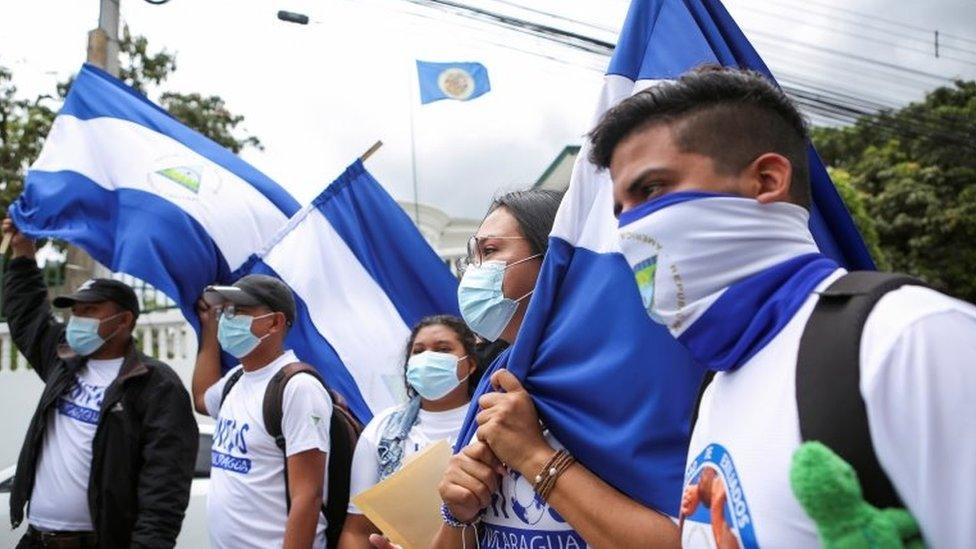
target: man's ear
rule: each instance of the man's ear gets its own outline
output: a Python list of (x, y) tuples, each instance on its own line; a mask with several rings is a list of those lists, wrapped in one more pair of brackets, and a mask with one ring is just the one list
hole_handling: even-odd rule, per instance
[(272, 327), (274, 332), (278, 332), (285, 333), (287, 330), (287, 320), (286, 315), (282, 312), (275, 312), (273, 319), (273, 323)]
[(136, 318), (133, 312), (128, 310), (123, 310), (122, 312), (127, 316), (122, 317), (122, 321), (128, 330), (128, 334), (133, 334), (136, 326)]
[(777, 202), (792, 202), (791, 194), (792, 176), (793, 169), (792, 164), (785, 156), (775, 153), (766, 153), (754, 160), (747, 169), (751, 177), (754, 178), (756, 192), (755, 199), (762, 204)]

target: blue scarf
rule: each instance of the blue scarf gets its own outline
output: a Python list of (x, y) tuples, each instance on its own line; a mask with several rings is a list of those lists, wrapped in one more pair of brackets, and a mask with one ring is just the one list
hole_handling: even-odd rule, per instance
[(381, 481), (397, 471), (401, 466), (404, 454), (405, 441), (411, 429), (416, 423), (421, 405), (421, 400), (420, 396), (414, 396), (407, 404), (394, 412), (388, 419), (377, 448), (378, 462)]

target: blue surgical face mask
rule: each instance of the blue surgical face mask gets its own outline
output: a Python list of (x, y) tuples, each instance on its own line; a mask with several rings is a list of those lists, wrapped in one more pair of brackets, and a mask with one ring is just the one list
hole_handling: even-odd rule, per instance
[(423, 398), (430, 401), (441, 399), (458, 387), (463, 379), (457, 379), (457, 365), (460, 360), (464, 360), (467, 356), (459, 358), (455, 354), (431, 351), (425, 351), (410, 357), (408, 361), (406, 378), (408, 383)]
[(478, 265), (471, 265), (465, 271), (458, 288), (458, 303), (463, 318), (468, 326), (481, 337), (489, 341), (497, 340), (516, 312), (519, 302), (531, 295), (532, 291), (514, 301), (505, 297), (502, 290), (505, 271), (508, 268), (541, 256), (537, 254), (507, 265), (502, 261), (485, 261)]
[[(88, 356), (92, 354), (102, 347), (107, 340), (102, 338), (98, 332), (101, 323), (115, 318), (124, 313), (119, 313), (101, 320), (96, 318), (72, 316), (69, 319), (66, 330), (66, 339), (68, 344), (73, 351), (79, 355), (84, 356)], [(107, 338), (109, 339), (113, 337), (119, 332), (117, 331)]]
[(222, 349), (236, 358), (240, 359), (251, 353), (269, 334), (259, 338), (252, 333), (251, 328), (253, 321), (273, 315), (275, 313), (270, 313), (257, 317), (237, 314), (230, 318), (221, 314), (218, 325), (218, 340)]

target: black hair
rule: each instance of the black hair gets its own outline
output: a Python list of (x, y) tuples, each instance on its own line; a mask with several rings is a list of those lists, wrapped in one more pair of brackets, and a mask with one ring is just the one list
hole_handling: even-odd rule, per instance
[(711, 158), (719, 172), (732, 175), (739, 173), (760, 155), (770, 152), (778, 153), (790, 160), (792, 167), (791, 199), (807, 209), (811, 202), (807, 150), (808, 132), (805, 120), (795, 105), (782, 90), (757, 72), (709, 65), (700, 67), (685, 74), (674, 81), (652, 86), (623, 101), (608, 111), (588, 135), (592, 144), (589, 160), (600, 168), (609, 168), (615, 148), (630, 135), (657, 124), (665, 124), (672, 129), (676, 145), (684, 152), (694, 152)]
[[(411, 356), (415, 339), (421, 329), (431, 326), (445, 326), (456, 334), (464, 349), (466, 354), (475, 364), (475, 369), (468, 378), (468, 396), (472, 395), (484, 372), (484, 368), (479, 358), (476, 336), (463, 320), (453, 315), (442, 314), (425, 317), (414, 325), (409, 336), (405, 354), (404, 369)], [(414, 394), (413, 389), (407, 384), (408, 394)]]
[(505, 207), (515, 219), (523, 236), (529, 241), (532, 252), (536, 254), (545, 254), (547, 249), (549, 234), (552, 228), (558, 208), (564, 193), (560, 191), (541, 189), (531, 189), (510, 192), (495, 198), (489, 208), (486, 216), (501, 207)]

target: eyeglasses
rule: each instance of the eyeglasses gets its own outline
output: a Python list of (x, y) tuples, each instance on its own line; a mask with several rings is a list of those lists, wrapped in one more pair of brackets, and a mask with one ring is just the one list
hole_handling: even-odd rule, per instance
[(228, 303), (220, 306), (219, 314), (227, 319), (231, 319), (235, 317), (237, 313), (236, 307), (233, 303)]
[(469, 266), (480, 267), (483, 260), (483, 243), (487, 240), (525, 240), (527, 237), (517, 236), (497, 236), (488, 235), (484, 236), (472, 236), (467, 243), (467, 257), (459, 258), (455, 264), (458, 272), (462, 274)]

